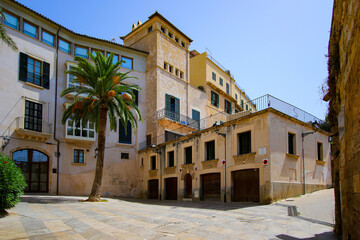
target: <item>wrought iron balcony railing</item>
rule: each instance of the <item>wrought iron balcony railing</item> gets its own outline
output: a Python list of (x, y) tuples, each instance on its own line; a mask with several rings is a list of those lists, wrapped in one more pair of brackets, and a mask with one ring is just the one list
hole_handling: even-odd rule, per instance
[(199, 129), (199, 121), (188, 117), (179, 113), (165, 109), (162, 109), (157, 111), (157, 117), (158, 121), (160, 119), (166, 118), (179, 123), (186, 126), (190, 127), (197, 130)]

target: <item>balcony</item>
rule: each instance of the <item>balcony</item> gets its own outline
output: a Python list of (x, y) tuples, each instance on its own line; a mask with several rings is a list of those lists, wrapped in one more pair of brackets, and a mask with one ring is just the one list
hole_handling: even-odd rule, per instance
[(199, 130), (199, 121), (197, 120), (192, 119), (186, 116), (176, 112), (165, 109), (160, 109), (162, 110), (157, 111), (157, 119), (159, 122), (166, 119), (176, 123), (180, 123), (181, 125), (192, 129), (193, 130)]
[(51, 136), (52, 132), (52, 124), (49, 123), (42, 120), (43, 119), (28, 117), (17, 117), (14, 122), (15, 124), (15, 131), (18, 136), (22, 138), (37, 141), (44, 141)]

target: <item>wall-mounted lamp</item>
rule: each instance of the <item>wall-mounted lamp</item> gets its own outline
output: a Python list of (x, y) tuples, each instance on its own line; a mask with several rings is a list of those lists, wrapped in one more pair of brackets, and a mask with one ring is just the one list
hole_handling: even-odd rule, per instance
[(98, 148), (97, 148), (93, 151), (95, 151), (95, 158), (97, 158), (98, 154)]

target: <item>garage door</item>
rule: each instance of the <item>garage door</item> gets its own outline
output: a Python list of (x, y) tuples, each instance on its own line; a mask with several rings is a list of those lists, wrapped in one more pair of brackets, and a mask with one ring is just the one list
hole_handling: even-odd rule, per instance
[(158, 191), (159, 193), (158, 184), (158, 179), (153, 179), (148, 181), (148, 189), (149, 199), (158, 199)]
[(210, 173), (212, 174), (207, 174), (201, 175), (202, 199), (203, 200), (211, 200), (220, 201), (220, 173)]
[(166, 194), (165, 199), (168, 200), (177, 200), (177, 178), (175, 177), (171, 178), (166, 178), (165, 181), (165, 186)]
[(259, 202), (260, 197), (259, 194), (259, 169), (247, 169), (245, 170), (233, 171), (232, 174), (233, 191), (232, 196), (232, 201), (243, 202)]

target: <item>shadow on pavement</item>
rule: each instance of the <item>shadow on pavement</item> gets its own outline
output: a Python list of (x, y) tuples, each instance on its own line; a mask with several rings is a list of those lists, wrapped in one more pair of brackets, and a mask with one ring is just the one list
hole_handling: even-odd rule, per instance
[(79, 199), (77, 198), (65, 197), (57, 196), (31, 195), (27, 195), (25, 196), (21, 196), (21, 202), (31, 203), (46, 204), (50, 204), (63, 203), (67, 202), (69, 203), (73, 202), (78, 202)]
[(248, 203), (249, 202), (233, 202), (225, 203), (218, 201), (202, 201), (196, 202), (188, 201), (166, 200), (146, 200), (140, 199), (114, 198), (122, 201), (131, 202), (150, 205), (169, 206), (173, 208), (171, 209), (175, 209), (179, 207), (182, 208), (187, 208), (208, 209), (224, 211), (228, 211), (237, 209), (248, 208), (254, 207), (261, 206), (261, 204), (252, 202)]
[(314, 237), (306, 238), (298, 238), (294, 237), (284, 234), (277, 235), (276, 237), (283, 240), (339, 240), (340, 238), (332, 231), (330, 232), (326, 232), (319, 234), (315, 234), (315, 236)]

